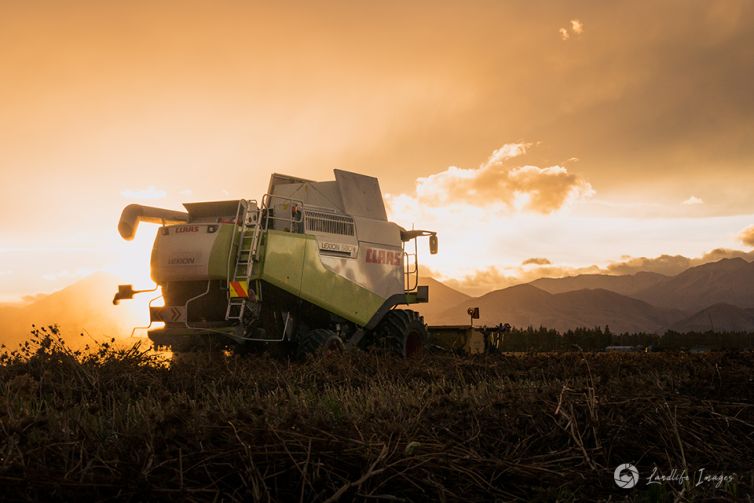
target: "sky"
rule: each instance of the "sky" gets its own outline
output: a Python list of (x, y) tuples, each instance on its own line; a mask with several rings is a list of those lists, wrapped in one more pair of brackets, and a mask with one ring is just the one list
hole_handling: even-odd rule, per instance
[(56, 290), (94, 271), (111, 271), (137, 284), (148, 284), (148, 256), (155, 230), (144, 225), (135, 242), (122, 242), (115, 227), (122, 207), (133, 202), (176, 209), (190, 201), (261, 197), (273, 171), (326, 181), (335, 167), (379, 177), (392, 219), (403, 225), (439, 231), (440, 255), (422, 254), (425, 271), (468, 291), (499, 287), (534, 277), (579, 272), (676, 272), (682, 265), (750, 252), (754, 246), (754, 92), (754, 3), (739, 0), (701, 1), (382, 1), (257, 2), (234, 0), (167, 2), (156, 0), (127, 2), (0, 0), (0, 302)]

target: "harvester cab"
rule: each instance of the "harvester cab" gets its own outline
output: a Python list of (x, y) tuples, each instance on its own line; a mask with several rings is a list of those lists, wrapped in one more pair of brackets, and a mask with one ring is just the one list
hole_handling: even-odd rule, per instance
[[(150, 328), (155, 321), (165, 325), (148, 331), (149, 338), (157, 345), (181, 352), (209, 346), (220, 347), (241, 346), (250, 348), (272, 346), (301, 357), (318, 351), (375, 345), (406, 356), (422, 353), (428, 332), (422, 318), (416, 311), (396, 307), (429, 301), (428, 287), (418, 285), (419, 268), (416, 239), (429, 236), (430, 253), (438, 253), (436, 232), (405, 229), (388, 220), (377, 178), (335, 169), (335, 180), (319, 182), (273, 173), (267, 192), (260, 201), (250, 200), (186, 203), (184, 212), (134, 205), (125, 207), (118, 226), (123, 239), (132, 239), (140, 222), (160, 223), (151, 254), (151, 277), (161, 289), (164, 306), (150, 305)], [(121, 285), (114, 301), (130, 298), (137, 293), (128, 285)]]

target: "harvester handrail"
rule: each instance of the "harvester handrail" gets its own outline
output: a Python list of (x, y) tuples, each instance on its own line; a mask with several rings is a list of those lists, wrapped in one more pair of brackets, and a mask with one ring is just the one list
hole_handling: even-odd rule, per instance
[(410, 292), (415, 291), (418, 287), (419, 276), (418, 257), (416, 238), (414, 238), (414, 249), (413, 253), (410, 253), (404, 249), (404, 288), (406, 292)]
[(191, 326), (189, 320), (189, 304), (194, 301), (209, 294), (211, 290), (211, 282), (212, 281), (208, 280), (206, 290), (202, 293), (188, 299), (184, 304), (185, 316), (184, 327), (190, 330), (195, 330), (205, 332), (209, 332), (216, 333), (222, 335), (227, 335), (227, 332), (222, 330), (214, 329), (207, 327), (195, 326)]
[[(227, 269), (226, 275), (229, 281), (232, 276), (232, 271), (235, 266), (235, 261), (232, 261), (233, 255), (233, 251), (236, 239), (237, 232), (234, 231), (231, 236), (231, 242), (228, 250)], [(246, 200), (242, 199), (238, 201), (235, 218), (233, 222), (235, 226), (241, 225), (242, 227), (245, 222)], [(242, 211), (243, 208), (244, 219), (242, 223), (240, 218)], [(243, 236), (241, 238), (242, 241)]]
[(306, 205), (306, 210), (309, 211), (319, 212), (338, 215), (343, 215), (343, 213), (338, 210), (334, 208), (316, 205), (310, 203)]
[[(280, 221), (289, 223), (288, 231), (297, 232), (296, 228), (303, 232), (303, 225), (304, 206), (303, 201), (289, 197), (267, 193), (263, 196), (262, 203), (262, 208), (265, 216), (264, 229), (270, 229), (270, 221)], [(291, 203), (291, 214), (288, 216), (277, 216), (273, 210), (271, 213), (271, 200), (278, 199), (283, 201), (287, 201)], [(295, 207), (298, 211), (293, 211)]]
[[(133, 327), (131, 332), (130, 337), (133, 337), (137, 330), (149, 330), (154, 323), (152, 319), (150, 314), (150, 320), (148, 325), (144, 326), (137, 326)], [(148, 308), (150, 311), (152, 307), (152, 303), (161, 298), (163, 298), (163, 294), (162, 293), (152, 298), (148, 303)]]
[(207, 279), (207, 286), (204, 292), (197, 295), (188, 299), (184, 304), (185, 314), (186, 317), (184, 323), (185, 327), (191, 329), (196, 329), (196, 327), (191, 327), (189, 324), (189, 304), (194, 301), (200, 298), (209, 294), (210, 292), (211, 281)]

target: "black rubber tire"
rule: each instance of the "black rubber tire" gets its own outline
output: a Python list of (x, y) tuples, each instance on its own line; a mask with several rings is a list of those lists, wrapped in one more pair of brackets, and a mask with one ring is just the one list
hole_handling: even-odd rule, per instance
[(380, 322), (377, 328), (377, 345), (392, 353), (397, 354), (405, 358), (418, 357), (424, 353), (428, 339), (427, 330), (422, 317), (419, 313), (411, 310), (394, 309), (388, 312)]
[(301, 336), (298, 342), (296, 353), (297, 359), (304, 359), (309, 355), (313, 355), (336, 352), (338, 353), (344, 351), (344, 344), (342, 340), (334, 331), (326, 329), (314, 329), (307, 332)]

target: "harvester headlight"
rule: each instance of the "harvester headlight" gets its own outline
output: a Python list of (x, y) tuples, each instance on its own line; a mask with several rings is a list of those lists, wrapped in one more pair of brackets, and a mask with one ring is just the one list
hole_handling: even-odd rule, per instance
[(215, 233), (217, 230), (217, 226), (215, 225), (208, 225), (207, 228), (207, 233)]

